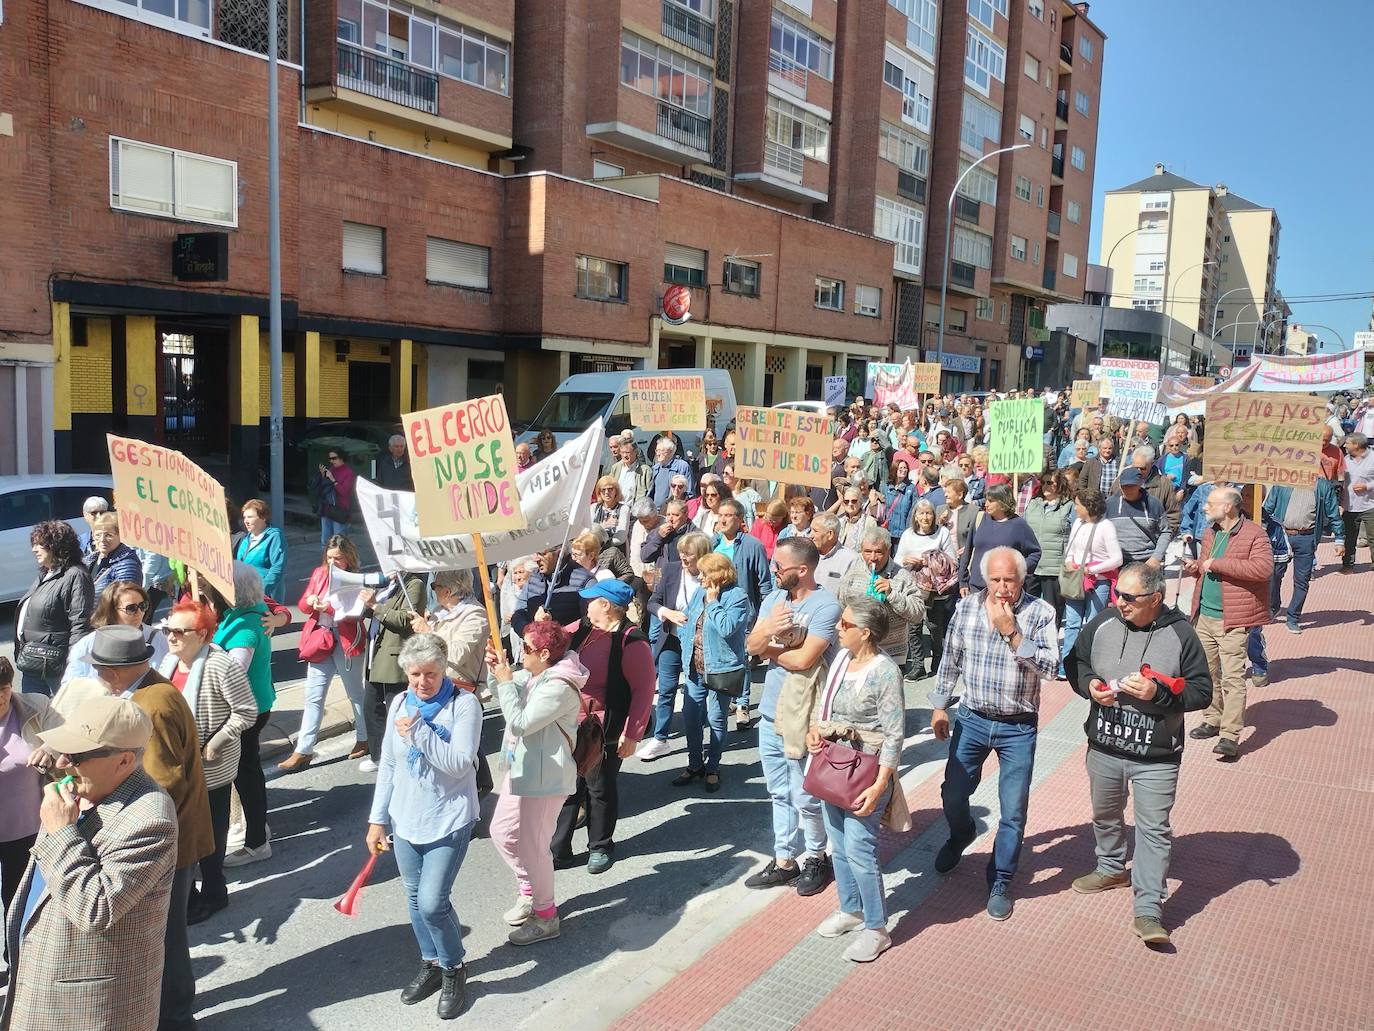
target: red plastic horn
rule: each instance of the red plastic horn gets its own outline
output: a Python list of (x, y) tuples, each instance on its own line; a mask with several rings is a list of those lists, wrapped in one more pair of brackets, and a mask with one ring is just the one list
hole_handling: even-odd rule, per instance
[(1153, 670), (1146, 664), (1141, 667), (1141, 675), (1158, 683), (1165, 687), (1174, 695), (1182, 694), (1185, 684), (1185, 678), (1168, 676)]
[(362, 890), (370, 877), (378, 858), (378, 854), (374, 852), (367, 860), (347, 891), (335, 904), (334, 908), (341, 913), (350, 917), (357, 917), (360, 908), (358, 900)]

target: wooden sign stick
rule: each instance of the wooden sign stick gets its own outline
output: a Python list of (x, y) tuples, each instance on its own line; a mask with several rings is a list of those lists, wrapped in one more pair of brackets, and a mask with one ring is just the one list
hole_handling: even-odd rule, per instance
[(500, 623), (491, 590), (489, 574), (484, 552), (481, 533), (472, 535), (473, 544), (481, 579), (482, 591), (489, 623), (490, 638), (494, 653), (498, 660), (504, 661), (504, 652), (500, 637)]

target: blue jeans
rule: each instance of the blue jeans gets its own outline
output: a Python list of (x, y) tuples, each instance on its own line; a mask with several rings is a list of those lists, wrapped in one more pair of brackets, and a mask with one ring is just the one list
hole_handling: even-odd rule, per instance
[(349, 530), (349, 524), (346, 522), (339, 522), (321, 516), (321, 547), (327, 546), (329, 538), (334, 535), (346, 535)]
[(27, 694), (40, 694), (51, 697), (56, 695), (61, 685), (61, 672), (48, 678), (35, 674), (20, 671), (20, 693)]
[(432, 843), (413, 844), (395, 835), (392, 848), (407, 895), (410, 921), (423, 959), (449, 969), (459, 966), (464, 960), (461, 925), (451, 904), (450, 893), (468, 848), (472, 826), (470, 824)]
[(792, 861), (804, 855), (820, 856), (825, 852), (826, 838), (821, 802), (803, 790), (804, 759), (789, 759), (784, 752), (783, 742), (770, 717), (764, 715), (759, 722), (759, 744), (760, 758), (771, 803), (774, 835), (774, 856), (776, 860)]
[(1085, 591), (1085, 598), (1081, 600), (1065, 599), (1063, 656), (1068, 657), (1083, 626), (1099, 613), (1105, 609), (1109, 599), (1110, 585), (1106, 580), (1100, 580), (1092, 590)]
[(337, 673), (343, 683), (353, 709), (356, 740), (367, 741), (367, 730), (363, 704), (364, 700), (363, 672), (365, 661), (364, 653), (346, 659), (341, 643), (336, 640), (334, 649), (330, 656), (319, 662), (308, 663), (303, 702), (301, 729), (294, 749), (297, 754), (308, 755), (313, 754), (321, 723), (328, 689), (333, 677)]
[[(657, 674), (657, 694), (653, 727), (653, 735), (661, 741), (667, 740), (683, 666), (682, 653), (677, 649), (666, 647), (660, 653), (656, 664)], [(673, 633), (672, 626), (663, 625), (661, 633)]]
[(1293, 571), (1293, 592), (1288, 608), (1287, 622), (1296, 626), (1303, 611), (1315, 562), (1316, 541), (1314, 532), (1300, 535), (1289, 535), (1288, 540), (1293, 552), (1290, 562), (1275, 567), (1271, 582), (1271, 606), (1276, 614), (1281, 606), (1281, 587), (1290, 567)]
[(880, 824), (896, 780), (895, 774), (872, 814), (863, 818), (828, 802), (823, 802), (823, 814), (829, 842), (840, 909), (847, 913), (863, 912), (865, 928), (885, 930), (887, 919), (881, 864), (878, 853), (878, 840)]
[(1261, 627), (1257, 626), (1249, 629), (1247, 635), (1247, 657), (1253, 676), (1262, 677), (1268, 674), (1268, 665), (1266, 645)]
[[(683, 718), (689, 769), (717, 773), (728, 728), (728, 700), (718, 692), (707, 690), (703, 677), (689, 670), (685, 687), (683, 706)], [(703, 730), (709, 725), (710, 735), (703, 764)]]
[(1005, 723), (992, 720), (961, 707), (955, 724), (941, 792), (944, 810), (952, 840), (966, 842), (975, 838), (977, 830), (970, 812), (969, 799), (981, 780), (983, 766), (989, 754), (996, 752), (999, 764), (998, 782), (1000, 819), (987, 872), (988, 889), (1007, 886), (1016, 872), (1024, 834), (1037, 738), (1037, 723)]

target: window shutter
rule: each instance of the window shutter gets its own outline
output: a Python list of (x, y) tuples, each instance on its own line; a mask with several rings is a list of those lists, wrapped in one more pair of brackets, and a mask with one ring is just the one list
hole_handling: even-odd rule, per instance
[(706, 252), (702, 250), (683, 246), (667, 242), (665, 246), (665, 264), (696, 270), (704, 271), (706, 267)]
[(111, 191), (113, 204), (121, 207), (169, 215), (173, 213), (173, 151), (118, 140), (113, 154)]
[(426, 276), (428, 281), (475, 289), (490, 289), (490, 250), (486, 247), (431, 237), (427, 239), (427, 253)]
[(231, 164), (178, 153), (175, 162), (176, 178), (177, 214), (181, 217), (194, 220), (236, 224), (235, 169)]
[(343, 246), (342, 267), (346, 270), (380, 275), (384, 273), (384, 228), (345, 221), (343, 225)]

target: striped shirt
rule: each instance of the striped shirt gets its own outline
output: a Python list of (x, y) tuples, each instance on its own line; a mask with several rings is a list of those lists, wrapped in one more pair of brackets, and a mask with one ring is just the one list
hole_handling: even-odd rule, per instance
[(985, 607), (987, 591), (973, 592), (959, 602), (945, 635), (944, 652), (935, 687), (928, 696), (934, 709), (947, 709), (959, 680), (963, 679), (962, 706), (987, 715), (1002, 716), (1034, 715), (1039, 709), (1041, 679), (1054, 678), (1060, 662), (1054, 607), (1023, 592), (1013, 609), (1023, 641), (1015, 651), (990, 624)]

